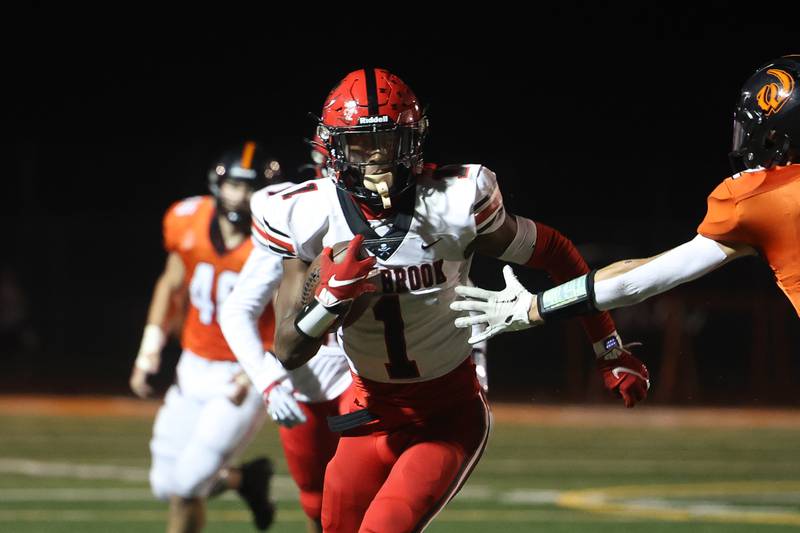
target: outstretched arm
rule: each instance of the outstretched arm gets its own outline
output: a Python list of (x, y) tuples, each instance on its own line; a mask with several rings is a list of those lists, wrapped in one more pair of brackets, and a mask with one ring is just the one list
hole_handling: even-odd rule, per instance
[[(572, 242), (562, 234), (550, 226), (521, 217), (509, 215), (498, 230), (478, 237), (475, 243), (476, 251), (514, 263), (545, 271), (557, 283), (562, 283), (572, 278), (587, 274), (590, 269)], [(615, 333), (615, 327), (613, 321), (608, 313), (595, 313), (581, 317), (582, 324), (590, 341), (594, 344)], [(530, 327), (531, 311), (536, 308), (532, 304), (525, 313), (519, 315), (519, 326)], [(460, 287), (458, 293), (470, 295)], [(520, 299), (527, 300), (525, 294), (520, 294)]]
[[(498, 258), (544, 270), (557, 282), (562, 282), (574, 276), (585, 275), (590, 271), (584, 260), (571, 241), (549, 226), (520, 217), (508, 217), (502, 226), (503, 232), (485, 235), (476, 239), (476, 250), (496, 252), (506, 246)], [(622, 397), (627, 408), (646, 398), (650, 378), (647, 369), (622, 343), (610, 314), (594, 310), (581, 318), (584, 328), (592, 344), (596, 357), (596, 365), (602, 376), (606, 388)], [(485, 332), (469, 339), (471, 343), (478, 342), (505, 330), (523, 329), (532, 325), (531, 311), (536, 309), (534, 298), (515, 278), (509, 265), (502, 270), (508, 286), (503, 291), (494, 292), (472, 287), (457, 287), (456, 293), (475, 299), (453, 302), (450, 307), (456, 310), (477, 311), (484, 314), (476, 316), (460, 317), (455, 321), (457, 327), (466, 327), (476, 324), (487, 324)]]
[(535, 325), (551, 319), (577, 315), (589, 309), (607, 310), (639, 303), (653, 296), (667, 291), (681, 284), (697, 279), (737, 258), (756, 254), (755, 250), (747, 245), (721, 243), (698, 234), (694, 239), (668, 251), (650, 258), (620, 261), (583, 278), (574, 279), (533, 297), (530, 311), (531, 321)]
[[(532, 295), (517, 283), (516, 289), (520, 300), (525, 300), (528, 305), (527, 314), (517, 310), (515, 317), (521, 317), (505, 328), (495, 328), (490, 335), (498, 334), (505, 329), (523, 329), (541, 324), (547, 320), (587, 314), (635, 304), (678, 285), (698, 278), (737, 258), (756, 254), (755, 250), (747, 245), (723, 243), (699, 235), (692, 240), (668, 251), (650, 258), (625, 260), (615, 263), (593, 273), (579, 275), (553, 288), (538, 294)], [(507, 312), (507, 304), (502, 304), (497, 299), (498, 292), (460, 287), (456, 290), (460, 295), (473, 299), (454, 303), (454, 310), (477, 310), (491, 301), (495, 304), (494, 314), (501, 315)], [(456, 324), (464, 328), (464, 316)]]
[(620, 261), (597, 271), (594, 277), (594, 303), (597, 308), (604, 310), (636, 304), (655, 295), (668, 291), (676, 286), (701, 277), (735, 259), (756, 253), (754, 249), (746, 245), (738, 244), (727, 245), (710, 239), (698, 234), (694, 239), (668, 251), (650, 258)]

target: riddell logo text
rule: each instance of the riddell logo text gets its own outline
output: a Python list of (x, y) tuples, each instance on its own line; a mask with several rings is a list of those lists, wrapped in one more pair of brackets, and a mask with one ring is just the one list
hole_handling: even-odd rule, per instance
[(388, 268), (380, 270), (383, 293), (405, 293), (423, 288), (428, 288), (445, 282), (447, 279), (443, 271), (443, 260), (439, 260), (433, 263), (428, 263), (406, 267)]
[(389, 123), (389, 116), (372, 116), (370, 117), (359, 117), (359, 125), (366, 125), (384, 123)]

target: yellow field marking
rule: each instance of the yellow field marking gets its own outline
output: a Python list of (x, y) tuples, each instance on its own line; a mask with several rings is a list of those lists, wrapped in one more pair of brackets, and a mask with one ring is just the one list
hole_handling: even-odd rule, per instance
[(605, 514), (610, 514), (644, 519), (686, 522), (696, 521), (711, 522), (779, 525), (800, 525), (800, 512), (790, 512), (748, 511), (732, 509), (716, 510), (665, 508), (661, 505), (638, 501), (634, 502), (615, 501), (626, 499), (638, 499), (660, 497), (725, 496), (767, 493), (800, 492), (800, 481), (746, 481), (744, 482), (726, 482), (656, 485), (632, 485), (565, 491), (556, 499), (556, 505), (567, 508)]

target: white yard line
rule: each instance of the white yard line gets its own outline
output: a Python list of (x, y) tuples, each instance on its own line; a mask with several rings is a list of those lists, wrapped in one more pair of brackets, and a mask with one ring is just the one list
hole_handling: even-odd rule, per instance
[[(555, 523), (640, 522), (639, 518), (615, 518), (542, 509), (538, 510), (458, 509), (445, 509), (437, 519), (437, 523), (447, 522), (452, 523), (481, 523), (486, 522), (494, 524), (511, 523)], [(162, 510), (111, 511), (87, 510), (37, 510), (7, 509), (0, 511), (0, 523), (41, 522), (129, 523), (134, 522), (164, 522), (166, 513)], [(253, 519), (248, 512), (232, 510), (212, 510), (208, 511), (208, 521), (214, 523), (237, 522), (249, 522)], [(277, 522), (305, 522), (305, 515), (300, 510), (280, 510), (277, 515)]]
[[(66, 478), (88, 480), (105, 480), (138, 483), (148, 483), (148, 469), (141, 467), (99, 464), (87, 464), (33, 460), (21, 458), (0, 458), (0, 473), (24, 475), (33, 477), (50, 478)], [(292, 491), (296, 495), (296, 489), (292, 480), (288, 475), (273, 475), (273, 487), (279, 491)], [(0, 489), (0, 502), (8, 491), (42, 490), (46, 491), (51, 489)]]
[[(479, 483), (468, 484), (456, 498), (456, 502), (478, 502), (519, 506), (515, 509), (452, 509), (445, 511), (439, 521), (460, 522), (573, 522), (654, 520), (659, 521), (701, 521), (760, 524), (800, 525), (800, 514), (792, 504), (800, 499), (800, 482), (784, 481), (763, 481), (690, 483), (658, 486), (649, 485), (608, 487), (568, 491), (520, 488), (498, 489)], [(23, 475), (42, 478), (64, 478), (146, 484), (149, 471), (142, 467), (99, 464), (81, 464), (0, 457), (0, 473)], [(144, 487), (50, 487), (46, 488), (0, 488), (0, 503), (64, 502), (154, 502), (150, 491)], [(0, 522), (25, 521), (29, 522), (64, 521), (89, 522), (163, 521), (163, 511), (146, 510), (14, 509), (0, 507)], [(278, 501), (296, 501), (297, 491), (290, 476), (278, 475), (273, 478), (273, 494)], [(249, 515), (244, 511), (212, 510), (218, 521), (249, 521)], [(774, 494), (783, 501), (770, 501), (770, 505), (753, 505), (737, 501), (747, 495)], [(285, 521), (302, 521), (302, 512), (292, 510), (280, 513)], [(567, 509), (535, 508), (553, 505)], [(224, 499), (236, 499), (234, 494), (225, 494)], [(576, 514), (568, 510), (589, 512)]]
[[(43, 478), (66, 478), (86, 480), (113, 481), (139, 484), (148, 482), (148, 468), (139, 467), (99, 464), (84, 464), (42, 461), (20, 458), (0, 458), (0, 473), (22, 475)], [(47, 488), (0, 488), (0, 502), (34, 502), (139, 501), (150, 501), (154, 498), (147, 488), (49, 487)], [(534, 504), (551, 504), (555, 502), (559, 493), (549, 490), (529, 489), (518, 489), (502, 492), (484, 484), (468, 483), (456, 498), (460, 501), (482, 501), (529, 505)], [(297, 497), (297, 490), (292, 479), (285, 475), (274, 475), (272, 485), (272, 491), (275, 498), (280, 501), (294, 501)], [(224, 494), (225, 499), (236, 499), (233, 494)]]
[(36, 477), (67, 477), (76, 479), (99, 480), (111, 480), (129, 482), (140, 482), (148, 480), (148, 472), (147, 468), (98, 464), (84, 464), (33, 460), (21, 458), (0, 458), (0, 473), (18, 474)]

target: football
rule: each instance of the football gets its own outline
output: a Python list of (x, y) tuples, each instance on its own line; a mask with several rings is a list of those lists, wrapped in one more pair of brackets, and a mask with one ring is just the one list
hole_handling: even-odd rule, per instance
[[(310, 303), (314, 300), (315, 294), (320, 281), (320, 276), (321, 254), (319, 254), (310, 265), (307, 271), (301, 296), (301, 304), (304, 306)], [(344, 327), (348, 327), (364, 313), (373, 303), (372, 293), (368, 293), (360, 296), (354, 300), (348, 311), (343, 318), (341, 324)], [(348, 240), (334, 244), (331, 248), (334, 262), (339, 263), (344, 259), (346, 250), (349, 243)], [(364, 259), (368, 257), (367, 252), (362, 247), (359, 251), (358, 259)]]

